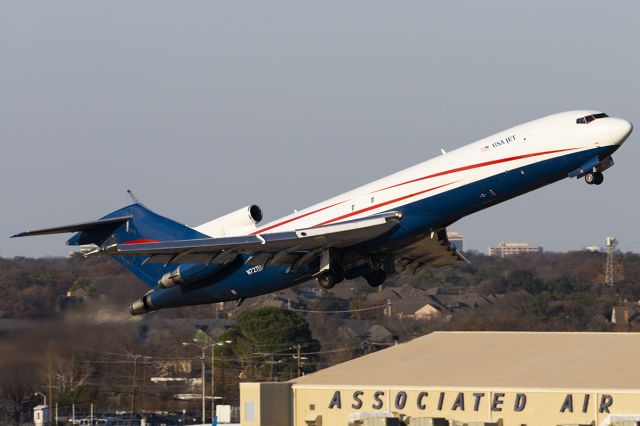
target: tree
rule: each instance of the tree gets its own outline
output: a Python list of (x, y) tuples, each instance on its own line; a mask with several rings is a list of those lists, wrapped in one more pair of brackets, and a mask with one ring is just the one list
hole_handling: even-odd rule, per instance
[(31, 403), (35, 391), (38, 390), (39, 382), (39, 365), (32, 360), (26, 359), (21, 359), (18, 353), (8, 358), (3, 356), (2, 365), (2, 374), (0, 374), (0, 411), (12, 420), (14, 424), (20, 424), (22, 415), (26, 404), (33, 406)]
[[(231, 340), (232, 344), (227, 347), (231, 354), (238, 359), (244, 372), (249, 370), (247, 376), (254, 378), (259, 375), (263, 377), (272, 377), (283, 372), (297, 363), (297, 345), (300, 345), (301, 353), (315, 352), (319, 350), (320, 346), (319, 342), (312, 337), (309, 325), (303, 317), (293, 312), (271, 307), (265, 307), (242, 313), (238, 318), (237, 325), (224, 334), (219, 340)], [(308, 358), (312, 356), (304, 355)]]

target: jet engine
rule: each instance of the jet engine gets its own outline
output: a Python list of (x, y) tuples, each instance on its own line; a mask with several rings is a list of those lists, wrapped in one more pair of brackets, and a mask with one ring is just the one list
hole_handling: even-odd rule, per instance
[(195, 282), (209, 277), (213, 275), (224, 268), (227, 265), (223, 263), (218, 263), (214, 264), (182, 264), (172, 271), (164, 274), (158, 281), (158, 286), (166, 289), (181, 284), (186, 284)]
[(224, 237), (241, 235), (245, 235), (255, 231), (257, 223), (261, 221), (263, 217), (262, 211), (258, 205), (253, 204), (242, 208), (194, 228), (198, 231), (211, 237)]
[(152, 312), (156, 310), (151, 302), (150, 293), (145, 294), (142, 298), (132, 304), (130, 311), (131, 315), (138, 315), (147, 313)]

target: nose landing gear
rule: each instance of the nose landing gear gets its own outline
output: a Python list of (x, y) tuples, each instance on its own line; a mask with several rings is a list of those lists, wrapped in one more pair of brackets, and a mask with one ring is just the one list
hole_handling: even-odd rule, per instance
[(603, 173), (595, 171), (597, 172), (590, 172), (585, 175), (585, 182), (590, 185), (595, 184), (595, 185), (599, 185), (603, 183), (604, 179)]

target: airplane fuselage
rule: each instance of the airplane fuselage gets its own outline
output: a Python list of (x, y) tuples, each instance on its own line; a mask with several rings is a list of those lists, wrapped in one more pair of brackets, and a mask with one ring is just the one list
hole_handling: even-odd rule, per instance
[[(593, 111), (570, 111), (546, 117), (513, 127), (332, 198), (259, 227), (251, 234), (262, 235), (343, 222), (389, 211), (402, 212), (402, 219), (397, 227), (380, 238), (352, 247), (353, 252), (364, 256), (373, 252), (383, 253), (412, 244), (429, 234), (445, 227), (470, 214), (570, 176), (581, 176), (595, 169), (612, 155), (630, 134), (632, 127), (626, 120), (606, 116), (583, 123), (577, 122), (580, 118), (603, 114)], [(230, 264), (223, 272), (204, 282), (186, 288), (176, 287), (164, 290), (154, 296), (153, 305), (167, 307), (241, 299), (271, 292), (308, 280), (317, 269), (317, 263), (293, 271), (283, 266), (265, 265), (253, 265), (246, 263), (248, 256), (243, 255)]]

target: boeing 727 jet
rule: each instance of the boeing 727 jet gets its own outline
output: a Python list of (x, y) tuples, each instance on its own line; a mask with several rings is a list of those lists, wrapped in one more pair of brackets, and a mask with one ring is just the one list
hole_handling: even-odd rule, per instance
[(401, 271), (413, 272), (425, 267), (438, 267), (466, 260), (447, 239), (446, 227), (466, 216), (564, 178), (583, 178), (590, 186), (603, 183), (603, 172), (613, 165), (612, 155), (630, 135), (633, 126), (628, 121), (596, 111), (571, 111), (552, 115), (508, 129), (274, 221), (261, 225), (262, 211), (257, 205), (251, 205), (196, 227), (190, 227), (155, 213), (137, 202), (90, 222), (20, 233), (13, 237), (74, 232), (67, 245), (96, 245), (93, 254), (111, 256), (150, 287), (150, 291), (131, 306), (131, 314), (136, 315), (167, 308), (234, 300), (240, 303), (247, 298), (273, 292), (315, 278), (321, 287), (329, 289), (344, 279), (364, 277), (371, 286), (381, 285), (389, 274)]

